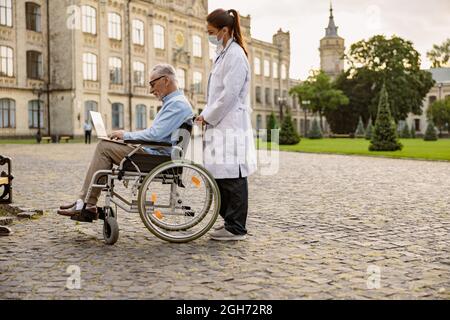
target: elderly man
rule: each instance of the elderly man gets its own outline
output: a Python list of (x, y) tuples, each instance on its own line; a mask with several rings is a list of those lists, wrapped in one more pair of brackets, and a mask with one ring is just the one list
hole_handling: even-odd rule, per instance
[[(111, 134), (110, 138), (116, 140), (135, 140), (159, 142), (172, 143), (171, 139), (172, 133), (181, 127), (183, 123), (191, 122), (193, 118), (192, 108), (190, 104), (184, 96), (182, 92), (178, 90), (175, 70), (171, 65), (165, 64), (160, 64), (155, 66), (150, 75), (150, 85), (151, 93), (163, 102), (163, 106), (157, 115), (152, 126), (144, 131), (134, 132), (116, 131)], [(126, 155), (132, 151), (132, 147), (127, 145), (118, 144), (107, 140), (101, 140), (97, 147), (85, 179), (79, 198), (76, 202), (66, 206), (61, 206), (58, 214), (71, 217), (80, 213), (84, 205), (84, 201), (93, 176), (98, 170), (111, 170), (114, 164), (118, 165)], [(101, 193), (101, 189), (97, 188), (93, 188), (86, 205), (86, 210), (90, 212), (94, 218), (98, 216), (96, 204)], [(168, 154), (160, 150), (153, 148), (146, 148), (145, 151), (150, 154)]]

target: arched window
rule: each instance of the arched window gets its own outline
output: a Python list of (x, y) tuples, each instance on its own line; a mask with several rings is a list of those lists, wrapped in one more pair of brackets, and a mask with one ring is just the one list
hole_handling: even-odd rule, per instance
[(89, 120), (91, 122), (92, 120), (90, 116), (90, 111), (98, 111), (98, 105), (96, 101), (86, 101), (85, 104), (85, 120)]
[(178, 86), (180, 90), (184, 90), (186, 87), (185, 88), (186, 78), (186, 73), (184, 69), (180, 68), (176, 69), (177, 75)]
[(255, 75), (261, 75), (261, 60), (259, 58), (255, 57), (254, 62), (254, 71)]
[(44, 111), (45, 105), (43, 101), (35, 100), (31, 100), (28, 104), (28, 116), (29, 128), (38, 128), (38, 123), (40, 123), (40, 128), (44, 128)]
[(155, 109), (152, 105), (152, 107), (150, 107), (150, 120), (154, 120), (156, 115), (155, 113)]
[(31, 79), (42, 79), (43, 75), (42, 55), (40, 52), (34, 51), (27, 51), (27, 77)]
[(111, 84), (122, 84), (122, 60), (119, 58), (115, 57), (111, 57), (109, 60), (110, 80)]
[(146, 129), (147, 127), (147, 108), (145, 105), (141, 104), (140, 104), (136, 106), (136, 128), (139, 129)]
[(115, 13), (109, 13), (108, 16), (108, 35), (110, 39), (122, 40), (121, 39), (121, 17), (119, 14)]
[(3, 98), (5, 99), (0, 99), (0, 128), (15, 128), (15, 101), (11, 99), (7, 98)]
[(144, 45), (144, 24), (141, 20), (135, 19), (133, 21), (133, 43), (139, 45)]
[(202, 39), (200, 36), (196, 35), (194, 35), (193, 38), (193, 56), (196, 57), (202, 57)]
[(159, 25), (154, 25), (153, 30), (154, 28), (154, 46), (155, 48), (164, 50), (165, 48), (165, 30), (163, 26)]
[(134, 74), (134, 81), (137, 86), (141, 86), (141, 87), (145, 86), (145, 67), (144, 63), (137, 61), (136, 60), (133, 64)]
[(93, 6), (84, 5), (81, 7), (82, 17), (82, 31), (86, 33), (94, 34), (95, 36), (96, 32), (96, 10)]
[(27, 30), (29, 30), (37, 32), (41, 32), (41, 10), (39, 5), (35, 3), (31, 2), (26, 2), (26, 26)]
[(14, 66), (13, 59), (13, 49), (9, 47), (5, 46), (0, 46), (0, 76), (12, 77), (14, 76), (14, 72), (13, 67)]
[(113, 103), (112, 106), (112, 128), (115, 129), (123, 129), (124, 127), (124, 109), (123, 104), (119, 103)]
[(10, 0), (3, 0), (1, 1), (0, 2), (0, 25), (10, 27), (12, 27), (12, 1)]
[(194, 89), (195, 93), (200, 94), (202, 91), (202, 73), (200, 72), (195, 71), (193, 74), (193, 81)]
[(95, 54), (89, 53), (84, 53), (83, 56), (83, 78), (84, 80), (97, 81), (97, 57)]

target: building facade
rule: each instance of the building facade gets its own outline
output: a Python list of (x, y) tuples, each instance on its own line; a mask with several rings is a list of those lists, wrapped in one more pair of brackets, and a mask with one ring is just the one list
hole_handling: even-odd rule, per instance
[[(176, 1), (168, 0), (0, 0), (0, 137), (34, 136), (39, 129), (43, 135), (66, 135), (79, 136), (83, 134), (83, 124), (89, 117), (89, 111), (97, 111), (102, 114), (107, 131), (122, 129), (131, 131), (144, 129), (150, 126), (161, 106), (160, 102), (149, 94), (148, 75), (152, 67), (159, 63), (170, 63), (176, 68), (179, 85), (191, 102), (198, 115), (206, 103), (206, 88), (214, 50), (209, 43), (206, 32), (207, 0)], [(268, 116), (272, 111), (279, 116), (281, 104), (285, 111), (290, 107), (296, 126), (300, 130), (300, 121), (297, 103), (288, 96), (289, 89), (296, 81), (289, 79), (290, 55), (290, 36), (288, 32), (281, 31), (274, 35), (272, 44), (251, 38), (251, 20), (249, 16), (241, 18), (249, 48), (249, 59), (253, 72), (251, 96), (254, 128), (259, 129), (265, 128)]]

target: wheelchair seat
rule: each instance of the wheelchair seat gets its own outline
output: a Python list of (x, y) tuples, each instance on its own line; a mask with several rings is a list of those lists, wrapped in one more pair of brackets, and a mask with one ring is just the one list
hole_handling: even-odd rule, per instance
[(124, 171), (133, 172), (138, 172), (133, 164), (133, 163), (138, 166), (139, 170), (144, 173), (148, 173), (150, 172), (160, 165), (167, 162), (171, 161), (171, 157), (162, 155), (142, 154), (134, 154), (128, 159), (124, 162), (123, 169)]

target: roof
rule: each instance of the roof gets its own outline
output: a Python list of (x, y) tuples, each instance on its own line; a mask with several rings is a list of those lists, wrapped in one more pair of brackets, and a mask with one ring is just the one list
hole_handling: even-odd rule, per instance
[(450, 68), (433, 68), (428, 70), (426, 70), (432, 73), (432, 76), (434, 80), (435, 80), (437, 84), (440, 83), (450, 83)]

